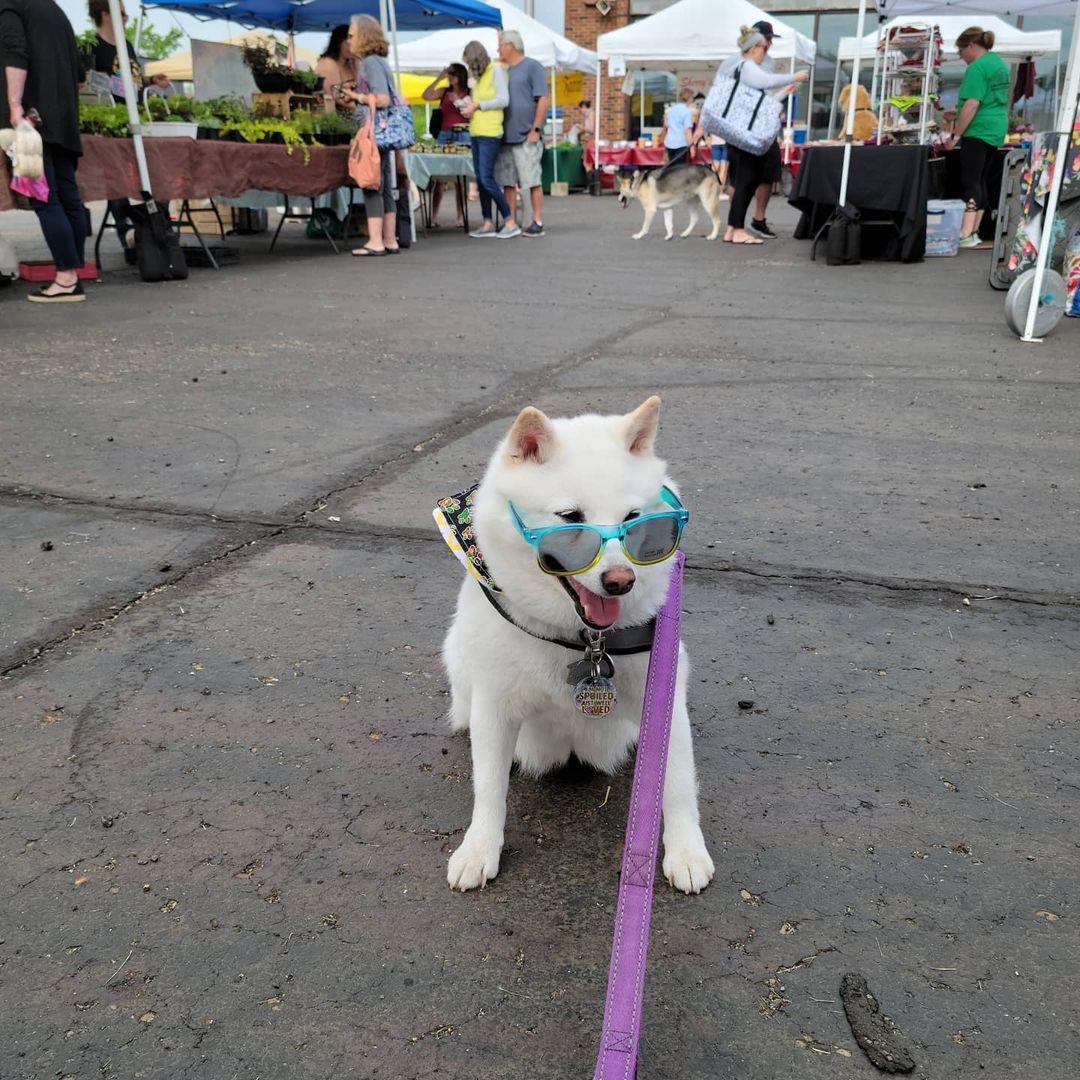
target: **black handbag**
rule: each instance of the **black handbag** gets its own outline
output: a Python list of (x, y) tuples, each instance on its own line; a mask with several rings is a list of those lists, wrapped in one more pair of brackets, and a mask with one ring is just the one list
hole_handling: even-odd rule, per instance
[(826, 247), (826, 261), (829, 266), (859, 265), (861, 261), (861, 234), (860, 211), (855, 207), (849, 204), (835, 210), (829, 225)]
[(433, 139), (437, 139), (442, 129), (442, 122), (443, 116), (441, 108), (435, 108), (432, 111), (429, 123), (428, 132)]
[(129, 212), (134, 228), (137, 263), (141, 279), (148, 282), (188, 279), (188, 268), (180, 242), (179, 234), (169, 216), (168, 206), (145, 196), (145, 202), (131, 202)]

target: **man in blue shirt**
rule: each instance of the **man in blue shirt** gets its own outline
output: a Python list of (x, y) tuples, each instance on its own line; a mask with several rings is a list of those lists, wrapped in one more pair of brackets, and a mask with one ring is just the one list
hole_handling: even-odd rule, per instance
[(495, 167), (495, 179), (501, 184), (512, 211), (516, 205), (517, 190), (529, 191), (532, 211), (532, 221), (521, 233), (526, 237), (544, 236), (542, 217), (543, 197), (541, 170), (544, 146), (542, 137), (549, 99), (546, 71), (539, 62), (525, 55), (523, 40), (517, 30), (504, 30), (499, 33), (498, 56), (507, 69), (509, 104), (505, 110), (503, 143)]
[(662, 138), (668, 165), (685, 162), (688, 158), (695, 124), (691, 103), (694, 97), (693, 91), (689, 88), (683, 88), (679, 94), (679, 100), (667, 110), (662, 131)]

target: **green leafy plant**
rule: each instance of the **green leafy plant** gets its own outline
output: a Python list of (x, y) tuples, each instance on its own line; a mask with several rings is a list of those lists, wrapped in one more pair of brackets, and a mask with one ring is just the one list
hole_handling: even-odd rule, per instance
[(241, 122), (249, 118), (249, 113), (241, 98), (231, 95), (211, 99), (200, 104), (205, 106), (208, 115), (214, 116), (223, 122)]
[(302, 148), (305, 167), (310, 161), (310, 152), (295, 123), (279, 119), (247, 119), (237, 122), (233, 121), (223, 122), (219, 131), (224, 135), (235, 131), (242, 140), (251, 143), (267, 142), (273, 134), (280, 136), (290, 156), (297, 147)]
[(126, 105), (107, 105), (92, 103), (79, 103), (79, 128), (82, 133), (87, 134), (123, 138), (129, 135), (128, 117)]
[[(139, 56), (150, 61), (164, 59), (174, 53), (185, 36), (183, 31), (175, 27), (163, 33), (156, 32), (150, 25), (144, 24), (139, 43)], [(91, 26), (76, 36), (76, 42), (82, 52), (91, 50), (97, 45), (98, 37), (96, 29)], [(132, 24), (125, 28), (128, 42), (134, 46), (136, 27)]]

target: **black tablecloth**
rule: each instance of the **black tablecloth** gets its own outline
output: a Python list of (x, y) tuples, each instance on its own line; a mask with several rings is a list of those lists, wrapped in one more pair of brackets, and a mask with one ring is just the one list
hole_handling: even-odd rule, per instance
[[(928, 195), (928, 148), (924, 146), (858, 146), (852, 148), (847, 201), (858, 208), (865, 218), (880, 218), (887, 215), (895, 219), (900, 235), (890, 228), (875, 230), (868, 226), (863, 229), (863, 256), (914, 262), (921, 260), (925, 251), (926, 207)], [(795, 188), (789, 202), (804, 213), (795, 232), (796, 239), (812, 237), (837, 207), (844, 151), (842, 147), (809, 147), (804, 150)]]

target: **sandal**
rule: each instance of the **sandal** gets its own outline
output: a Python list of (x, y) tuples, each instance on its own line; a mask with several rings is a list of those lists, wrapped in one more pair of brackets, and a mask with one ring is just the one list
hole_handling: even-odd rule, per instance
[(27, 296), (28, 301), (39, 303), (60, 303), (81, 302), (85, 301), (86, 297), (81, 281), (77, 279), (75, 283), (69, 286), (60, 285), (55, 279)]
[(400, 246), (395, 247), (388, 247), (383, 250), (390, 255), (395, 255), (400, 254), (401, 250)]
[(381, 257), (387, 255), (387, 249), (373, 249), (366, 246), (352, 250), (351, 255), (354, 257)]
[(759, 246), (763, 245), (764, 241), (754, 238), (749, 239), (725, 241), (742, 247), (744, 245)]

